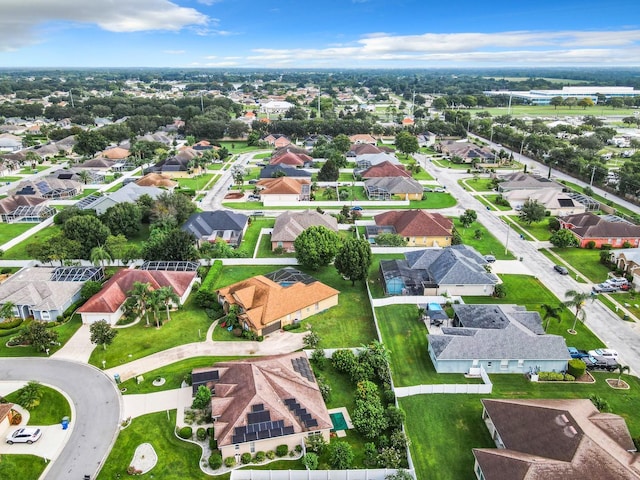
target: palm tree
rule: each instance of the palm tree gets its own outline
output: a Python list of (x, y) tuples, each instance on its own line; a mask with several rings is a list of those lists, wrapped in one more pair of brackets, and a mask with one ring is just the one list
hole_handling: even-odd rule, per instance
[(590, 298), (590, 294), (574, 290), (570, 290), (565, 293), (565, 297), (571, 299), (564, 303), (567, 307), (571, 308), (575, 308), (575, 315), (574, 322), (572, 328), (568, 331), (571, 333), (575, 333), (575, 329), (580, 313), (582, 313), (582, 321), (584, 321), (585, 314), (582, 309), (586, 301), (586, 300)]
[(146, 325), (149, 326), (149, 316), (147, 308), (149, 299), (151, 292), (150, 287), (152, 286), (148, 283), (134, 282), (132, 289), (128, 293), (129, 296), (135, 298), (136, 306), (141, 315), (146, 313)]
[(10, 301), (8, 301), (4, 303), (0, 309), (0, 317), (6, 320), (9, 320), (14, 318), (14, 313), (15, 303)]
[(562, 310), (560, 306), (554, 307), (544, 303), (541, 307), (543, 309), (544, 313), (542, 318), (543, 322), (546, 320), (546, 323), (544, 327), (544, 331), (547, 331), (549, 324), (551, 318), (556, 319), (560, 324), (561, 320), (561, 312)]
[(170, 321), (170, 305), (173, 304), (178, 305), (180, 301), (180, 298), (175, 292), (171, 286), (167, 286), (156, 289), (156, 293), (159, 297), (161, 301), (165, 306), (166, 310), (167, 320)]
[(106, 262), (112, 262), (112, 257), (104, 246), (99, 245), (91, 249), (90, 255), (90, 259), (93, 264), (97, 266), (101, 266), (103, 267)]
[(147, 307), (152, 310), (154, 318), (157, 328), (160, 328), (159, 317), (159, 311), (163, 304), (164, 303), (158, 290), (152, 290), (147, 300)]
[(326, 187), (322, 195), (323, 198), (327, 200), (336, 200), (338, 196), (336, 189), (332, 187)]
[(80, 179), (82, 180), (85, 185), (88, 183), (91, 178), (91, 174), (86, 170), (80, 170), (77, 174)]
[(618, 364), (616, 368), (618, 372), (617, 386), (620, 387), (621, 383), (621, 377), (623, 373), (628, 372), (630, 371), (630, 367), (625, 365), (619, 364)]

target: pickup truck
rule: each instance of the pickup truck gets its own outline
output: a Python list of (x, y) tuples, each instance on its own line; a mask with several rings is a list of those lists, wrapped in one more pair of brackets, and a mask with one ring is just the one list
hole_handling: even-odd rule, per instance
[(598, 370), (615, 371), (618, 367), (618, 363), (615, 359), (607, 357), (595, 356), (589, 356), (581, 359), (585, 362), (587, 370)]

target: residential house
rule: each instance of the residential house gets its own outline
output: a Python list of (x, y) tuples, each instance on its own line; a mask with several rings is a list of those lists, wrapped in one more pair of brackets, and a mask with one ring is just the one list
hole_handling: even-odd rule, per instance
[[(635, 271), (640, 267), (640, 248), (624, 248), (620, 250), (611, 251), (611, 261), (615, 264), (617, 268), (629, 275), (635, 275)], [(634, 280), (634, 283), (640, 284)]]
[(34, 195), (49, 199), (61, 199), (70, 198), (75, 196), (82, 192), (83, 188), (83, 184), (75, 180), (67, 179), (62, 179), (49, 176), (25, 180), (20, 182), (17, 187), (13, 190), (13, 194), (18, 195)]
[(512, 207), (517, 208), (523, 205), (527, 200), (531, 201), (535, 201), (544, 206), (547, 211), (549, 211), (551, 216), (560, 216), (574, 214), (583, 213), (587, 210), (586, 206), (567, 193), (555, 188), (537, 190), (509, 190), (502, 196), (510, 203)]
[(260, 189), (260, 196), (265, 206), (281, 203), (291, 202), (306, 201), (310, 200), (310, 184), (309, 180), (300, 180), (287, 177), (276, 177), (278, 178), (263, 179), (258, 181), (257, 185)]
[(504, 480), (595, 479), (640, 480), (640, 466), (634, 443), (624, 418), (616, 414), (600, 412), (589, 399), (482, 399), (482, 417), (497, 448), (486, 448), (472, 449), (475, 458), (474, 472), (478, 480)]
[(306, 211), (287, 211), (277, 216), (271, 236), (272, 251), (278, 248), (283, 248), (288, 252), (295, 252), (294, 241), (303, 231), (312, 226), (322, 226), (337, 233), (338, 227), (336, 218), (327, 214), (321, 214), (316, 211), (310, 210)]
[(498, 177), (502, 180), (498, 185), (497, 190), (500, 192), (509, 192), (513, 190), (521, 191), (526, 190), (542, 190), (553, 189), (562, 191), (564, 187), (563, 185), (545, 177), (519, 172), (515, 172), (510, 174)]
[(302, 143), (305, 149), (312, 150), (315, 146), (317, 142), (321, 140), (327, 142), (325, 143), (329, 143), (332, 141), (333, 137), (329, 135), (319, 134), (313, 134), (308, 136), (304, 139)]
[(269, 134), (260, 140), (276, 148), (281, 148), (289, 146), (291, 144), (291, 140), (285, 135), (279, 134)]
[(350, 141), (355, 144), (365, 144), (376, 145), (377, 141), (374, 137), (369, 134), (357, 134), (349, 136)]
[(56, 214), (56, 210), (48, 205), (48, 200), (42, 197), (31, 195), (11, 195), (0, 200), (0, 221), (7, 223), (38, 223)]
[(423, 210), (401, 210), (399, 211), (390, 211), (374, 216), (375, 226), (366, 226), (366, 232), (367, 238), (375, 240), (376, 235), (383, 232), (390, 233), (395, 233), (402, 236), (409, 246), (424, 247), (450, 247), (453, 230), (453, 222), (448, 218), (438, 213), (434, 213)]
[(86, 169), (96, 169), (106, 171), (113, 167), (117, 162), (114, 160), (102, 157), (98, 157), (91, 159), (75, 165), (73, 166), (80, 167)]
[(151, 291), (163, 287), (171, 287), (174, 292), (180, 299), (180, 305), (186, 301), (197, 278), (197, 273), (192, 271), (147, 270), (136, 269), (121, 269), (103, 285), (101, 290), (90, 298), (79, 310), (83, 323), (90, 324), (100, 320), (105, 320), (113, 326), (123, 314), (123, 305), (136, 282), (148, 283)]
[(168, 176), (156, 173), (149, 173), (134, 181), (137, 185), (145, 187), (154, 187), (163, 188), (172, 191), (180, 184), (177, 181), (173, 180)]
[(299, 180), (311, 180), (312, 173), (302, 169), (278, 164), (276, 165), (269, 165), (261, 169), (259, 177), (261, 179), (275, 178), (283, 176)]
[(495, 163), (495, 153), (487, 148), (478, 146), (473, 143), (465, 141), (449, 141), (436, 144), (436, 150), (448, 157), (459, 157), (463, 163)]
[(434, 133), (427, 131), (427, 132), (417, 135), (417, 137), (418, 143), (420, 147), (431, 147), (435, 145), (437, 137), (438, 136)]
[(79, 208), (86, 210), (95, 210), (98, 215), (103, 214), (108, 208), (117, 204), (126, 202), (135, 203), (142, 195), (147, 195), (154, 199), (158, 198), (161, 194), (166, 193), (166, 190), (156, 187), (152, 187), (138, 186), (135, 182), (128, 184), (116, 191), (104, 196), (98, 197), (90, 202), (84, 202)]
[(101, 267), (25, 267), (0, 284), (0, 306), (10, 302), (14, 305), (14, 316), (24, 319), (31, 317), (41, 321), (56, 321), (72, 304), (80, 299), (80, 293), (85, 281), (100, 281), (105, 276)]
[(542, 371), (565, 371), (570, 356), (563, 336), (545, 334), (539, 313), (516, 305), (452, 304), (454, 315), (451, 326), (443, 326), (441, 334), (431, 333), (428, 338), (428, 352), (437, 373), (469, 373), (482, 367), (487, 373), (518, 373), (523, 374), (538, 369)]
[(312, 277), (290, 267), (287, 267), (266, 275), (259, 275), (217, 290), (218, 301), (227, 313), (231, 305), (237, 305), (240, 309), (238, 317), (243, 328), (252, 331), (258, 335), (266, 335), (294, 322), (298, 322), (338, 304), (339, 291), (318, 281)]
[[(165, 133), (159, 132), (155, 132), (157, 133), (148, 134), (141, 136), (136, 137), (136, 141), (141, 141), (156, 142), (161, 143), (166, 146), (171, 146), (173, 142), (173, 138)], [(176, 128), (180, 128), (184, 126), (184, 122), (180, 120), (176, 120), (172, 126)]]
[[(88, 169), (71, 167), (64, 169), (57, 170), (47, 176), (47, 178), (56, 178), (62, 180), (73, 180), (84, 185), (89, 184), (95, 184), (104, 183), (106, 177), (104, 172), (94, 169)], [(86, 181), (83, 179), (84, 175), (80, 172), (86, 172), (87, 177)]]
[(187, 177), (193, 168), (193, 159), (199, 154), (194, 150), (190, 148), (181, 151), (176, 155), (172, 156), (158, 162), (144, 172), (164, 174), (173, 178), (178, 177)]
[(388, 162), (395, 165), (401, 165), (401, 163), (394, 155), (389, 153), (383, 152), (384, 153), (370, 154), (360, 154), (355, 157), (355, 162), (354, 173), (366, 170), (366, 169), (384, 162)]
[(466, 245), (455, 245), (441, 249), (430, 249), (407, 252), (404, 260), (381, 260), (380, 265), (380, 272), (384, 289), (387, 295), (465, 295), (492, 296), (495, 286), (499, 281), (498, 277), (488, 272), (484, 267), (488, 264), (484, 257), (471, 247)]
[(276, 156), (272, 156), (268, 163), (271, 165), (285, 165), (293, 167), (302, 167), (310, 163), (313, 159), (309, 156), (305, 154), (300, 154), (288, 151), (283, 153)]
[(581, 248), (585, 247), (593, 241), (595, 248), (599, 248), (604, 244), (608, 244), (615, 248), (622, 248), (626, 246), (636, 247), (640, 246), (640, 227), (617, 217), (609, 219), (602, 216), (598, 216), (589, 212), (579, 214), (569, 215), (559, 218), (560, 227), (571, 231), (578, 241)]
[(129, 149), (124, 148), (120, 147), (111, 147), (101, 152), (100, 156), (112, 160), (123, 160), (129, 157), (130, 153)]
[(422, 200), (423, 196), (423, 186), (417, 181), (412, 178), (400, 176), (396, 177), (388, 177), (370, 178), (363, 183), (369, 200), (387, 200), (394, 196), (399, 197), (403, 200)]
[(22, 149), (22, 139), (15, 135), (8, 133), (0, 134), (0, 151), (9, 152), (14, 152)]
[(283, 114), (285, 113), (294, 106), (292, 103), (285, 101), (274, 101), (276, 100), (264, 103), (260, 105), (260, 112), (268, 114)]
[(198, 212), (191, 215), (181, 228), (186, 231), (194, 235), (197, 240), (199, 246), (206, 242), (214, 243), (218, 237), (233, 247), (239, 246), (248, 226), (248, 216), (230, 211), (224, 210), (219, 210), (215, 211), (210, 211)]
[(278, 445), (287, 445), (290, 451), (303, 444), (310, 435), (320, 435), (328, 443), (332, 423), (307, 357), (303, 352), (289, 354), (220, 362), (209, 368), (196, 369), (191, 373), (194, 380), (206, 379), (203, 383), (212, 390), (211, 407), (215, 421), (214, 437), (223, 458), (239, 456), (245, 453), (253, 454), (257, 451), (274, 451)]
[(385, 160), (382, 162), (371, 166), (364, 170), (360, 171), (354, 169), (354, 176), (358, 176), (363, 179), (367, 179), (379, 177), (406, 177), (411, 178), (411, 173), (407, 171), (403, 165), (399, 164), (395, 164)]

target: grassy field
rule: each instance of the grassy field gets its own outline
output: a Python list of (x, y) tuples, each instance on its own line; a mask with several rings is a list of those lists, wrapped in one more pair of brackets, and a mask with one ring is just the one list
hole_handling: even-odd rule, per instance
[(147, 326), (144, 318), (136, 325), (118, 330), (118, 334), (111, 345), (105, 350), (98, 348), (94, 349), (89, 360), (90, 364), (101, 367), (104, 359), (108, 368), (117, 366), (145, 356), (183, 344), (204, 341), (207, 330), (211, 323), (204, 310), (196, 307), (190, 299), (177, 311), (171, 313), (171, 321), (167, 322), (164, 311), (160, 311), (160, 319), (166, 323), (159, 329), (155, 327), (152, 314), (150, 314), (151, 326)]
[(4, 223), (0, 223), (0, 245), (2, 245), (9, 241), (13, 239), (37, 225), (36, 223), (11, 223), (11, 224), (2, 222)]
[(223, 141), (219, 142), (221, 147), (226, 147), (229, 152), (236, 154), (244, 153), (253, 151), (261, 149), (254, 146), (248, 146), (246, 141), (239, 140), (237, 141)]
[(596, 106), (585, 109), (578, 107), (573, 108), (565, 107), (560, 107), (556, 108), (550, 105), (512, 105), (509, 113), (508, 107), (498, 107), (479, 110), (490, 113), (494, 117), (508, 114), (514, 117), (529, 116), (537, 116), (553, 118), (563, 116), (582, 116), (586, 115), (603, 116), (628, 116), (633, 115), (636, 110), (629, 108), (619, 108), (615, 109), (607, 106)]
[(477, 383), (479, 379), (467, 379), (461, 374), (437, 374), (428, 353), (427, 329), (423, 322), (419, 319), (417, 307), (413, 305), (395, 305), (375, 309), (382, 336), (382, 341), (390, 352), (393, 378), (395, 386), (408, 386), (424, 384), (461, 383)]
[[(510, 252), (505, 253), (505, 247), (499, 240), (490, 233), (484, 225), (476, 221), (467, 228), (463, 228), (458, 218), (453, 218), (455, 228), (461, 236), (463, 244), (471, 246), (476, 249), (480, 253), (484, 255), (490, 254), (501, 260), (511, 260), (515, 258)], [(475, 230), (480, 230), (482, 233), (480, 240), (475, 238)]]
[(191, 189), (195, 191), (204, 189), (214, 176), (214, 174), (202, 174), (186, 178), (178, 178), (177, 180), (181, 188)]
[(257, 244), (259, 235), (262, 228), (273, 228), (275, 221), (275, 219), (260, 218), (252, 220), (243, 238), (239, 249), (247, 254), (247, 256), (252, 257)]
[(572, 265), (566, 264), (562, 262), (557, 258), (553, 255), (549, 249), (544, 248), (537, 250), (544, 255), (555, 264), (560, 264), (566, 267), (569, 271), (573, 278), (579, 283), (587, 283), (582, 276), (576, 275), (576, 271)]
[(489, 192), (493, 191), (492, 184), (492, 180), (485, 178), (472, 178), (468, 179), (462, 179), (457, 182), (462, 186), (467, 187), (471, 190), (477, 192)]
[[(69, 404), (65, 397), (56, 390), (41, 384), (42, 393), (42, 397), (39, 405), (28, 412), (30, 413), (29, 425), (33, 425), (42, 426), (59, 424), (64, 416), (71, 417), (71, 409)], [(19, 404), (18, 400), (20, 391), (19, 390), (10, 394), (5, 397), (8, 402)]]
[[(65, 344), (78, 329), (81, 325), (81, 320), (80, 316), (76, 314), (67, 322), (61, 325), (52, 328), (58, 333), (58, 341), (61, 345), (51, 345), (50, 354), (54, 353), (65, 345)], [(7, 337), (3, 337), (0, 342), (0, 357), (38, 356), (43, 357), (47, 356), (45, 352), (38, 351), (34, 348), (30, 346), (19, 346), (9, 347), (5, 345), (11, 336)], [(21, 327), (27, 327), (26, 322), (21, 325)]]
[(0, 463), (0, 478), (5, 479), (38, 480), (42, 474), (47, 464), (43, 458), (33, 455), (21, 455), (3, 454)]
[(423, 180), (427, 181), (434, 180), (433, 176), (423, 169), (421, 169), (419, 173), (415, 173), (412, 175), (414, 179), (419, 181)]
[(595, 283), (599, 283), (606, 280), (610, 271), (608, 267), (600, 263), (600, 250), (594, 249), (585, 249), (572, 247), (562, 248), (555, 247), (550, 250), (555, 253), (571, 266), (584, 275), (590, 280)]
[[(522, 221), (518, 215), (511, 215), (507, 217), (510, 219), (522, 229), (530, 234), (536, 239), (540, 241), (548, 241), (551, 236), (551, 232), (549, 229), (548, 221), (548, 217), (545, 217), (542, 221), (529, 224), (529, 225)], [(526, 234), (524, 239), (529, 239)]]

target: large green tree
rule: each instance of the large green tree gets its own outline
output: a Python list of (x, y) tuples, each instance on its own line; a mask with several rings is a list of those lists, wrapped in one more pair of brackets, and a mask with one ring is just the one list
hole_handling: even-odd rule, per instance
[(340, 244), (340, 239), (337, 234), (323, 226), (311, 226), (305, 230), (298, 236), (294, 242), (294, 246), (297, 260), (303, 266), (315, 270), (327, 265), (334, 260)]
[(38, 351), (46, 351), (50, 346), (58, 341), (58, 333), (52, 329), (46, 326), (45, 322), (35, 320), (30, 323), (28, 328), (24, 335), (23, 339)]
[(584, 322), (584, 312), (583, 307), (587, 300), (591, 297), (589, 293), (573, 290), (569, 290), (565, 293), (565, 297), (569, 299), (564, 303), (567, 307), (575, 309), (575, 315), (573, 324), (570, 333), (576, 333), (575, 328), (578, 320), (581, 316)]
[(330, 449), (330, 454), (329, 463), (333, 469), (339, 470), (350, 468), (354, 459), (354, 454), (351, 445), (344, 441), (338, 441), (331, 444)]
[(177, 228), (166, 231), (159, 229), (155, 229), (152, 231), (149, 239), (143, 247), (142, 255), (145, 260), (186, 261), (193, 261), (198, 259), (198, 253), (195, 247), (196, 241), (195, 237), (190, 233)]
[(110, 324), (105, 320), (100, 320), (95, 322), (90, 325), (90, 337), (91, 343), (98, 345), (102, 345), (104, 350), (106, 350), (107, 345), (110, 345), (115, 337), (118, 333), (117, 329), (112, 328)]
[(545, 207), (536, 200), (532, 200), (528, 199), (523, 205), (519, 213), (519, 217), (527, 224), (529, 225), (532, 223), (541, 221), (545, 216)]
[(340, 248), (335, 258), (335, 266), (337, 270), (342, 276), (351, 280), (353, 286), (357, 280), (364, 280), (367, 278), (369, 269), (372, 261), (372, 254), (369, 242), (363, 238), (348, 238)]
[(109, 228), (102, 223), (97, 217), (91, 216), (75, 216), (65, 222), (62, 228), (64, 236), (68, 239), (77, 241), (81, 246), (81, 254), (82, 258), (89, 258), (90, 253), (93, 248), (104, 244), (107, 238), (110, 234)]
[(142, 219), (142, 212), (140, 207), (136, 204), (128, 202), (122, 202), (108, 208), (100, 217), (101, 222), (108, 227), (112, 235), (117, 235), (121, 234), (128, 238), (135, 236), (139, 231)]
[(337, 181), (339, 177), (339, 169), (335, 162), (331, 159), (328, 159), (321, 168), (318, 174), (318, 181), (329, 182)]
[(108, 143), (107, 139), (98, 131), (84, 131), (75, 136), (76, 143), (73, 148), (74, 152), (80, 155), (88, 156), (92, 156), (96, 153), (103, 150), (107, 147)]
[(417, 138), (408, 131), (403, 130), (396, 135), (395, 140), (395, 145), (398, 150), (406, 155), (413, 153), (419, 152), (419, 146)]
[(573, 246), (577, 246), (579, 242), (576, 237), (572, 234), (570, 230), (566, 229), (560, 229), (552, 234), (550, 238), (550, 242), (555, 246), (559, 248), (563, 248)]

